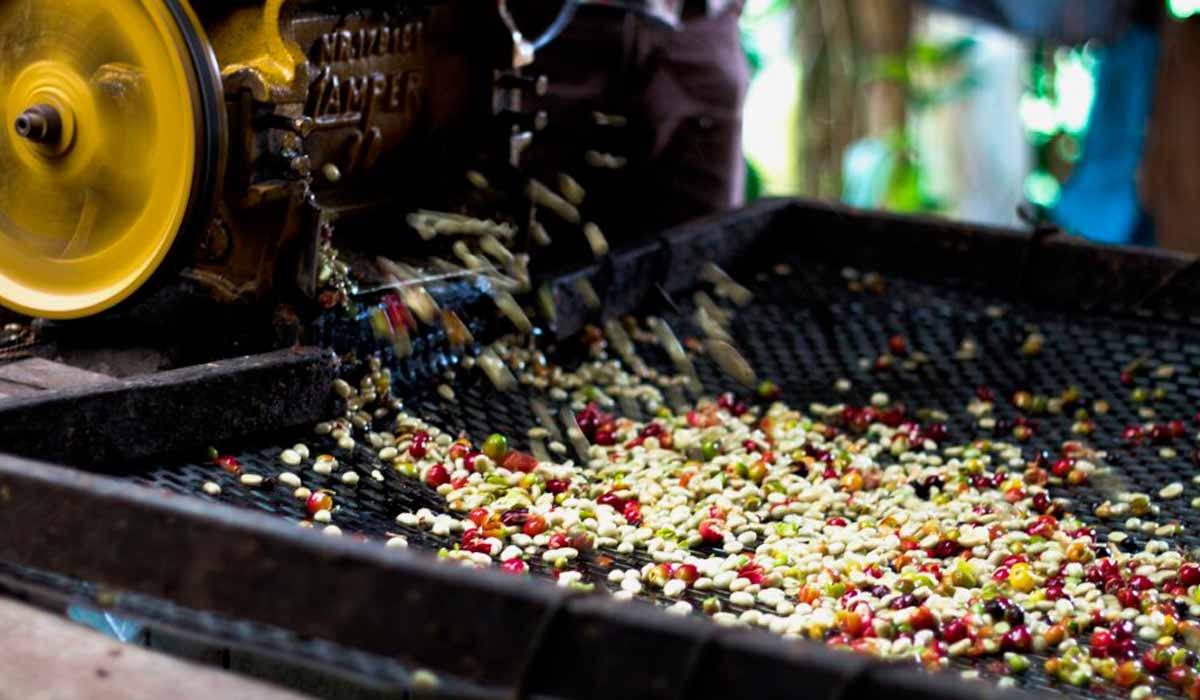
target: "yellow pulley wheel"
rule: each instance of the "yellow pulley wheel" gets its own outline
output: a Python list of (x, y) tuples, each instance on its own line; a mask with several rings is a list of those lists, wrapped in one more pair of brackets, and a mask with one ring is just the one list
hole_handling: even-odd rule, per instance
[(0, 0), (0, 304), (30, 315), (54, 318), (77, 318), (103, 311), (128, 298), (189, 244), (185, 234), (206, 222), (221, 173), (225, 126), (219, 74), (206, 39), (187, 5), (177, 0)]

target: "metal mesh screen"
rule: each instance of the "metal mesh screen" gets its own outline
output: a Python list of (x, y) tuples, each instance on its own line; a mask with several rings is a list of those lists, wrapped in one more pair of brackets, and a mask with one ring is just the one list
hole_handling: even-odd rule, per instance
[[(1194, 522), (1189, 500), (1200, 493), (1200, 486), (1191, 483), (1193, 445), (1189, 437), (1174, 441), (1178, 456), (1164, 460), (1154, 447), (1126, 448), (1119, 437), (1124, 426), (1147, 422), (1138, 409), (1153, 408), (1153, 422), (1191, 419), (1200, 403), (1200, 327), (1150, 316), (1077, 314), (1003, 302), (971, 289), (968, 281), (931, 285), (889, 276), (881, 293), (851, 290), (841, 268), (793, 260), (788, 276), (775, 273), (772, 268), (733, 271), (756, 292), (755, 302), (737, 312), (732, 334), (761, 377), (777, 381), (791, 405), (804, 408), (811, 402), (864, 404), (880, 390), (911, 409), (938, 409), (948, 413), (951, 442), (1000, 435), (1011, 441), (1010, 419), (1018, 413), (1007, 399), (1018, 389), (1055, 396), (1071, 384), (1081, 388), (1084, 406), (1103, 398), (1112, 408), (1106, 415), (1092, 415), (1097, 430), (1087, 441), (1110, 452), (1122, 488), (1153, 493), (1170, 481), (1184, 481), (1184, 497), (1162, 503), (1158, 521)], [(305, 432), (265, 437), (241, 446), (221, 446), (252, 472), (270, 477), (285, 469), (278, 459), (279, 450), (301, 440), (315, 453), (330, 452), (363, 477), (354, 488), (308, 471), (304, 483), (338, 492), (335, 522), (348, 534), (380, 539), (391, 533), (405, 534), (413, 547), (434, 550), (455, 541), (399, 526), (394, 515), (426, 506), (436, 512), (445, 510), (437, 493), (380, 465), (371, 450), (359, 446), (351, 459), (341, 456), (328, 441)], [(536, 425), (526, 393), (498, 394), (478, 372), (459, 372), (453, 402), (440, 398), (428, 383), (414, 382), (405, 399), (407, 410), (452, 433), (464, 432), (477, 441), (498, 430), (524, 448), (526, 430)], [(198, 454), (194, 461), (162, 462), (131, 473), (132, 480), (202, 499), (201, 485), (210, 479), (223, 485), (221, 500), (300, 521), (307, 514), (285, 486), (268, 483), (266, 488), (248, 490)], [(1081, 438), (1071, 433), (1071, 415), (1036, 416), (1037, 428), (1026, 446), (1028, 456), (1042, 449), (1057, 452), (1064, 440)], [(895, 333), (905, 335), (912, 350), (927, 353), (930, 361), (913, 368), (870, 368)], [(648, 559), (601, 550), (580, 558), (585, 578), (605, 587), (606, 572), (614, 566), (638, 567)], [(1056, 491), (1053, 495), (1073, 499), (1075, 512), (1097, 527), (1102, 539), (1113, 524), (1097, 521), (1091, 514), (1094, 505), (1112, 494), (1093, 485)], [(998, 431), (982, 430), (964, 408), (981, 384), (995, 391)], [(662, 298), (653, 310), (669, 320), (681, 336), (700, 334), (687, 319), (688, 301)], [(1037, 659), (1018, 684), (1029, 689), (1050, 688), (1088, 697), (1089, 691), (1051, 684)], [(1121, 384), (1121, 371), (1135, 361), (1176, 366), (1171, 377), (1138, 374), (1131, 386)], [(708, 392), (736, 389), (712, 364), (703, 359), (696, 364)], [(1017, 348), (1033, 329), (1045, 336), (1044, 350), (1035, 357), (1024, 357)], [(989, 677), (1001, 669), (998, 659), (956, 662), (954, 668), (974, 668)], [(978, 342), (977, 360), (956, 360), (953, 355), (967, 336)], [(1136, 404), (1130, 394), (1136, 387), (1163, 389), (1160, 399)], [(1183, 550), (1200, 545), (1198, 533), (1186, 529), (1174, 541)], [(642, 347), (646, 361), (666, 368), (666, 359), (657, 348)], [(438, 373), (408, 369), (402, 377), (425, 381)], [(454, 355), (438, 350), (439, 371), (457, 363)], [(848, 391), (838, 392), (834, 384), (843, 377), (852, 383)], [(695, 604), (711, 593), (689, 591)], [(369, 476), (378, 467), (385, 475), (381, 483)], [(572, 355), (569, 345), (558, 350), (562, 358)], [(1143, 542), (1141, 533), (1130, 533), (1134, 542)], [(548, 574), (538, 561), (534, 572)]]

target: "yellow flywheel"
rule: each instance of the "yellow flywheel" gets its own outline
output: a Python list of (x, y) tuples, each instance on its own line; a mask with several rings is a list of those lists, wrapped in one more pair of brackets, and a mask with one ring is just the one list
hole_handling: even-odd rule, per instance
[(0, 0), (0, 304), (30, 315), (52, 318), (79, 318), (113, 307), (142, 287), (176, 250), (187, 246), (185, 234), (206, 219), (221, 176), (225, 125), (218, 70), (209, 45), (186, 3), (175, 0)]

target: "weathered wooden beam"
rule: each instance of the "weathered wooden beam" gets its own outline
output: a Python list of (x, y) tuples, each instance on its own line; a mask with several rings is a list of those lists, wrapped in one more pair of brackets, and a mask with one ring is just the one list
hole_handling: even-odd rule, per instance
[(29, 358), (0, 365), (0, 402), (12, 397), (39, 394), (46, 391), (91, 387), (111, 381), (113, 377), (41, 358)]
[(0, 402), (0, 448), (9, 453), (75, 465), (104, 465), (203, 447), (213, 443), (314, 422), (336, 413), (330, 389), (335, 373), (323, 350), (301, 347), (92, 385), (44, 392)]
[(169, 697), (178, 699), (241, 698), (248, 700), (302, 700), (305, 696), (215, 669), (198, 666), (137, 647), (123, 644), (56, 616), (10, 600), (0, 598), (0, 667), (0, 676), (3, 680), (0, 697), (27, 700), (49, 700), (53, 698), (91, 698), (97, 700), (149, 700)]

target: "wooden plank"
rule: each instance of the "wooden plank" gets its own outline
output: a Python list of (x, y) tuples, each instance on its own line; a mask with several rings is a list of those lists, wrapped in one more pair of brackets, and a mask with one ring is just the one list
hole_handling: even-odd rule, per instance
[(214, 443), (314, 422), (339, 413), (330, 389), (334, 371), (324, 351), (317, 348), (295, 348), (75, 388), (43, 392), (0, 402), (0, 444), (6, 452), (75, 465), (107, 465), (179, 451), (200, 449)]
[(131, 700), (237, 698), (260, 700), (302, 700), (305, 696), (218, 670), (199, 666), (119, 642), (51, 614), (5, 599), (0, 599), (0, 647), (6, 651), (0, 657), (0, 700), (44, 700), (72, 697), (100, 700)]

